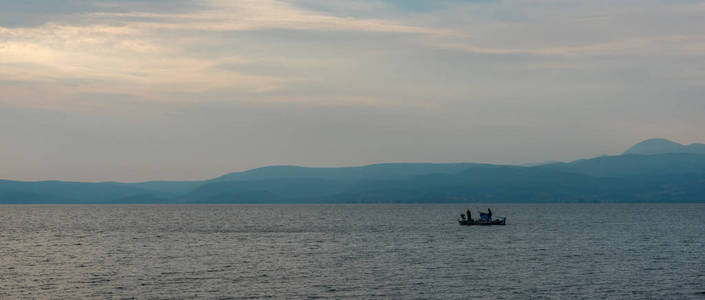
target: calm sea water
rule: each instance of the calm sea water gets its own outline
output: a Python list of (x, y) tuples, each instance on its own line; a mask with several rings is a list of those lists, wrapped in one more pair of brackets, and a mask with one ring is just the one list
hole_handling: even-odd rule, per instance
[(705, 298), (705, 204), (504, 204), (491, 206), (496, 216), (508, 216), (508, 226), (476, 227), (459, 226), (455, 220), (466, 208), (486, 210), (487, 205), (236, 205), (79, 206), (0, 205), (0, 298), (128, 298), (256, 298), (269, 297), (304, 298), (309, 297), (362, 298), (435, 298), (444, 299), (473, 297), (496, 298)]

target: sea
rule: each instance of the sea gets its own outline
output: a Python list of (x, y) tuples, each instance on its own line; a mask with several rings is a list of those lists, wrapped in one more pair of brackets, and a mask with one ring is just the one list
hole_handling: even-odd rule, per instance
[[(298, 205), (0, 205), (0, 298), (58, 299), (115, 298), (157, 299), (304, 298), (467, 299), (587, 298), (648, 299), (705, 299), (705, 204), (595, 204), (430, 204)], [(457, 220), (466, 209), (471, 209), (474, 216), (490, 207), (495, 215), (507, 217), (507, 226), (459, 226)]]

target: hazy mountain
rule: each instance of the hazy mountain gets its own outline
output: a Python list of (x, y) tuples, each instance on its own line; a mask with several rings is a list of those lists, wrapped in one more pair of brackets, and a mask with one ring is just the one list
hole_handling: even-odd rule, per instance
[(640, 175), (663, 174), (705, 173), (705, 155), (685, 153), (666, 153), (668, 154), (646, 155), (642, 155), (628, 154), (616, 156), (605, 156), (589, 159), (583, 159), (568, 163), (560, 163), (538, 166), (540, 168), (544, 168), (558, 171), (583, 174), (591, 176), (602, 177), (618, 177)]
[(564, 163), (560, 161), (544, 161), (546, 162), (541, 162), (525, 163), (518, 166), (527, 167), (533, 167), (545, 165), (549, 165), (553, 164)]
[(218, 181), (206, 183), (198, 188), (183, 196), (178, 198), (178, 202), (191, 203), (207, 202), (214, 203), (264, 203), (287, 202), (310, 202), (314, 199), (335, 194), (341, 193), (350, 187), (350, 183), (322, 178), (275, 178), (273, 179), (245, 180), (225, 181)]
[(164, 198), (169, 198), (183, 195), (195, 189), (204, 184), (204, 181), (151, 181), (145, 182), (132, 184), (133, 186), (152, 194), (157, 197)]
[(658, 138), (646, 140), (635, 145), (629, 149), (623, 154), (637, 154), (648, 155), (670, 153), (684, 153), (705, 154), (705, 144), (700, 143), (696, 143), (688, 145), (683, 145), (666, 139)]
[(452, 175), (432, 175), (420, 176), (411, 180), (369, 182), (359, 185), (355, 189), (331, 198), (336, 201), (369, 203), (380, 202), (422, 202), (426, 203), (455, 202), (656, 202), (661, 201), (700, 202), (705, 201), (705, 175), (684, 173), (667, 175), (657, 174), (617, 177), (597, 177), (576, 173), (566, 172), (537, 167), (518, 167), (500, 166), (495, 168), (474, 168), (460, 174)]
[(110, 182), (96, 183), (50, 181), (24, 182), (0, 180), (0, 203), (17, 203), (18, 195), (24, 195), (18, 198), (31, 198), (31, 203), (102, 203), (111, 201), (117, 199), (140, 195), (153, 194), (132, 184)]
[[(318, 178), (282, 178), (217, 182), (204, 185), (184, 198), (187, 202), (192, 201), (283, 203), (328, 203), (441, 202), (600, 202), (705, 201), (705, 155), (681, 153), (655, 155), (625, 155), (600, 157), (567, 163), (559, 163), (532, 167), (485, 165), (474, 165), (459, 172), (446, 173), (434, 172), (412, 176), (408, 175), (392, 177), (376, 176), (353, 180), (346, 176), (337, 176), (337, 180)], [(327, 172), (345, 172), (345, 170), (327, 170)], [(307, 177), (316, 173), (305, 173)]]
[(4, 180), (0, 180), (0, 203), (160, 203), (189, 192), (202, 185), (203, 181), (183, 182), (174, 182), (162, 181), (158, 182), (130, 183), (103, 182), (97, 183), (50, 181), (24, 182)]
[(466, 163), (387, 163), (355, 167), (319, 168), (315, 168), (295, 166), (272, 166), (259, 168), (241, 172), (232, 173), (213, 179), (213, 181), (253, 180), (266, 179), (295, 178), (324, 178), (334, 180), (343, 180), (347, 181), (351, 180), (372, 179), (397, 179), (408, 178), (419, 175), (431, 173), (440, 173), (449, 174), (461, 172), (466, 169), (474, 167), (489, 166), (489, 164)]
[(338, 201), (362, 203), (387, 202), (407, 202), (411, 203), (430, 202), (515, 202), (596, 201), (588, 196), (582, 196), (583, 192), (600, 182), (600, 179), (578, 174), (564, 173), (551, 170), (529, 167), (498, 166), (490, 168), (473, 168), (461, 173), (452, 175), (444, 174), (434, 174), (419, 176), (410, 180), (384, 181), (374, 181), (361, 183), (353, 189), (335, 197)]
[(155, 203), (369, 203), (422, 202), (427, 203), (474, 202), (705, 202), (705, 155), (699, 152), (705, 145), (695, 144), (685, 146), (662, 139), (653, 139), (639, 143), (622, 155), (604, 156), (564, 163), (551, 163), (514, 166), (468, 163), (435, 164), (427, 163), (400, 163), (378, 164), (358, 167), (314, 168), (291, 166), (272, 166), (228, 174), (211, 180), (174, 182), (160, 181), (137, 183), (118, 183), (112, 182), (92, 183), (50, 181), (34, 182), (0, 181), (0, 203), (127, 203), (132, 204)]

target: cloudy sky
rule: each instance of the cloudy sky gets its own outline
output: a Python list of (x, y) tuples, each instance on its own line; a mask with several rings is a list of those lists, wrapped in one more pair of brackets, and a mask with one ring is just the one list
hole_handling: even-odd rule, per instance
[(574, 159), (621, 152), (634, 143), (649, 137), (665, 137), (682, 143), (705, 142), (705, 1), (636, 0), (632, 1), (490, 0), (375, 0), (113, 1), (91, 0), (0, 0), (0, 178), (26, 180), (60, 179), (136, 181), (156, 179), (200, 179), (265, 165), (347, 166), (383, 162), (474, 162), (519, 163)]

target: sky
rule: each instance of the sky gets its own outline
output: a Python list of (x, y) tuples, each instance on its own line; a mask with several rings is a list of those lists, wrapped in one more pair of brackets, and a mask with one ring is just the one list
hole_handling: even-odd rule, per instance
[(290, 0), (197, 1), (0, 0), (0, 179), (27, 180), (126, 181), (203, 179), (266, 165), (351, 166), (385, 162), (481, 162), (514, 164), (577, 159), (621, 152), (645, 138), (662, 137), (686, 144), (705, 141), (705, 1), (629, 0), (531, 0), (435, 0)]

